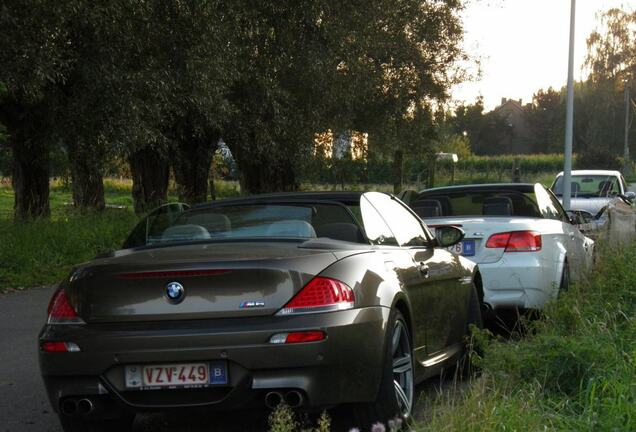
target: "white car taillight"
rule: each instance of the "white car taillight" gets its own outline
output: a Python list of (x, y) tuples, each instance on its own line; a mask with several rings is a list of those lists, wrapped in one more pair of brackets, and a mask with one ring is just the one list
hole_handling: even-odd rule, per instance
[(542, 239), (540, 234), (532, 231), (515, 231), (511, 232), (507, 232), (494, 234), (490, 236), (486, 244), (486, 248), (505, 248), (505, 252), (531, 252), (540, 251), (542, 246)]

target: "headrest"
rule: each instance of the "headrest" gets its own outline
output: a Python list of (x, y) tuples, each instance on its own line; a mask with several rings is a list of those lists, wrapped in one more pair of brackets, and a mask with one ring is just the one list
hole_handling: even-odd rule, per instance
[(507, 197), (491, 197), (484, 200), (482, 208), (482, 214), (486, 216), (512, 216), (513, 212), (513, 207), (512, 200)]
[(197, 225), (187, 224), (185, 225), (177, 225), (167, 228), (163, 233), (161, 237), (161, 241), (180, 241), (201, 240), (210, 239), (211, 237), (208, 231), (204, 227)]
[(349, 242), (360, 243), (364, 241), (364, 238), (358, 226), (352, 223), (337, 222), (339, 223), (334, 223), (324, 224), (317, 227), (316, 232), (317, 237), (324, 237), (336, 240), (348, 241)]
[(438, 200), (421, 200), (413, 204), (413, 210), (416, 214), (422, 218), (427, 218), (438, 217), (443, 215), (442, 206), (441, 202)]
[(299, 220), (286, 220), (272, 223), (267, 228), (266, 235), (273, 237), (289, 237), (312, 238), (316, 238), (316, 233), (312, 225), (305, 221)]

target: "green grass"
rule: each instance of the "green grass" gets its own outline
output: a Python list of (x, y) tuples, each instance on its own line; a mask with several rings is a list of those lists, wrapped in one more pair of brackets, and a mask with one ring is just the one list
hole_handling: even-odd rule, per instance
[[(139, 218), (134, 214), (130, 179), (105, 179), (104, 184), (106, 204), (110, 206), (122, 206), (126, 208), (108, 208), (100, 213), (89, 212), (83, 213), (76, 211), (70, 204), (72, 200), (72, 193), (69, 185), (59, 180), (52, 181), (50, 193), (51, 219), (17, 223), (12, 218), (14, 194), (9, 184), (0, 184), (0, 292), (10, 289), (21, 289), (34, 286), (53, 284), (58, 282), (67, 275), (73, 265), (86, 261), (101, 253), (119, 248)], [(239, 195), (240, 189), (237, 182), (217, 181), (216, 186), (217, 197), (222, 198)], [(169, 201), (177, 201), (175, 186), (170, 186)]]
[(27, 287), (56, 283), (68, 274), (72, 266), (90, 259), (100, 253), (119, 248), (128, 233), (137, 221), (137, 217), (129, 210), (109, 209), (100, 214), (78, 214), (67, 208), (66, 215), (60, 210), (56, 211), (56, 217), (51, 220), (40, 220), (22, 223), (14, 223), (9, 220), (0, 220), (0, 263), (0, 289), (5, 290), (10, 288), (19, 289)]
[(587, 281), (575, 286), (547, 308), (543, 319), (530, 323), (531, 334), (516, 341), (490, 341), (485, 344), (485, 356), (482, 362), (483, 375), (462, 391), (450, 391), (440, 396), (430, 407), (428, 418), (420, 425), (420, 431), (520, 431), (531, 430), (596, 431), (619, 431), (636, 430), (636, 259), (636, 243), (623, 248), (601, 248), (599, 261)]

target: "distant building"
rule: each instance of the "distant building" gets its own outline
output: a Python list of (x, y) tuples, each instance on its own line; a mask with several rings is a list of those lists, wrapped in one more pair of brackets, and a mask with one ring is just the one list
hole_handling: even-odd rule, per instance
[(531, 131), (526, 116), (526, 111), (522, 103), (522, 99), (515, 100), (513, 99), (502, 98), (501, 104), (492, 111), (503, 123), (504, 133), (500, 134), (500, 142), (498, 143), (499, 153), (516, 154), (525, 154), (531, 152)]

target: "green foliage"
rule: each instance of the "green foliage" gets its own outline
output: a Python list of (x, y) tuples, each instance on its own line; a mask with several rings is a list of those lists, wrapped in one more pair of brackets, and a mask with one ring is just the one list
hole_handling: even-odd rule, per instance
[(599, 245), (597, 264), (585, 281), (572, 287), (545, 310), (542, 319), (529, 323), (530, 331), (524, 339), (509, 341), (493, 341), (486, 345), (484, 359), (481, 365), (483, 373), (465, 392), (448, 394), (440, 398), (433, 408), (430, 420), (421, 430), (442, 431), (463, 430), (474, 431), (517, 430), (602, 430), (613, 431), (634, 430), (636, 426), (636, 389), (633, 385), (636, 380), (636, 326), (634, 320), (636, 313), (636, 275), (632, 270), (636, 264), (636, 242), (622, 249), (607, 245)]
[[(519, 166), (521, 175), (521, 180), (525, 182), (539, 182), (551, 184), (556, 174), (563, 170), (563, 156), (559, 154), (531, 154), (533, 155), (469, 156), (461, 159), (455, 165), (455, 184), (489, 183), (494, 182), (508, 182), (512, 181), (514, 166)], [(341, 179), (348, 184), (355, 183), (371, 184), (383, 184), (392, 182), (392, 166), (390, 161), (371, 159), (367, 162), (359, 160), (338, 161), (335, 165), (326, 161), (320, 162), (316, 160), (311, 171), (301, 178), (302, 182), (331, 184), (337, 186), (341, 184)], [(432, 163), (422, 155), (409, 155), (404, 177), (405, 183), (423, 186), (428, 173), (432, 167)], [(449, 159), (435, 162), (436, 176), (436, 185), (451, 184), (452, 163)], [(345, 173), (341, 177), (340, 172)]]
[(331, 420), (326, 411), (323, 411), (320, 416), (316, 421), (315, 427), (311, 425), (306, 425), (304, 421), (302, 424), (297, 420), (295, 412), (287, 405), (284, 403), (280, 403), (277, 408), (272, 411), (269, 417), (269, 432), (331, 432)]
[(620, 170), (622, 166), (621, 160), (618, 157), (600, 149), (590, 149), (585, 152), (578, 155), (575, 165), (575, 169), (597, 169)]
[[(113, 207), (124, 206), (124, 208), (108, 208), (103, 212), (79, 212), (69, 205), (72, 200), (71, 186), (62, 180), (52, 181), (50, 198), (52, 214), (50, 219), (38, 219), (33, 221), (14, 223), (12, 215), (14, 195), (9, 185), (0, 185), (0, 264), (0, 292), (9, 289), (17, 289), (56, 283), (67, 274), (73, 265), (89, 260), (100, 253), (119, 248), (138, 220), (133, 211), (130, 180), (106, 179), (104, 185), (107, 205)], [(240, 195), (239, 183), (216, 180), (217, 197), (221, 199)], [(170, 191), (169, 201), (177, 201), (174, 183)]]
[(138, 219), (129, 210), (107, 210), (102, 214), (79, 214), (70, 210), (55, 220), (46, 220), (42, 219), (17, 224), (6, 220), (0, 220), (0, 236), (3, 240), (0, 244), (0, 289), (13, 288), (21, 288), (56, 283), (68, 274), (72, 266), (88, 260), (101, 253), (120, 248), (123, 241)]
[(294, 413), (288, 405), (282, 403), (270, 414), (269, 421), (270, 432), (295, 432), (298, 428), (298, 424), (295, 418)]

